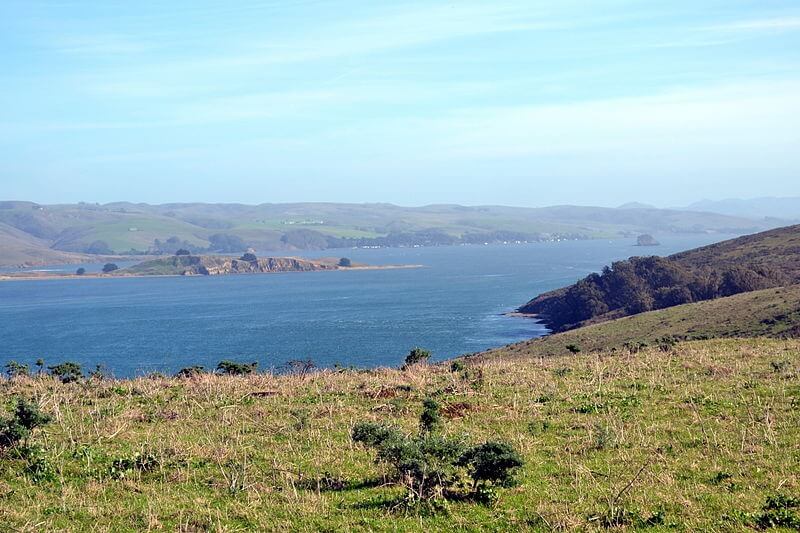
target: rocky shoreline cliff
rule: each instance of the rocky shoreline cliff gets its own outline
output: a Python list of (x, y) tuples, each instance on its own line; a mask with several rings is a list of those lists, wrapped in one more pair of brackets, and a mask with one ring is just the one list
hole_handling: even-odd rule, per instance
[(118, 276), (135, 275), (181, 275), (185, 276), (200, 275), (223, 275), (253, 273), (299, 272), (343, 269), (333, 260), (311, 260), (293, 257), (269, 257), (250, 260), (225, 256), (206, 256), (184, 255), (167, 257), (144, 262), (114, 273)]

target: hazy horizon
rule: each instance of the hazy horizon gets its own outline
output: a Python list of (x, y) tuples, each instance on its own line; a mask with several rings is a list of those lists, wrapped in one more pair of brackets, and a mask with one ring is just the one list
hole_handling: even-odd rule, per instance
[(672, 2), (664, 6), (636, 0), (602, 0), (587, 8), (582, 2), (413, 3), (309, 2), (298, 4), (249, 1), (230, 6), (208, 0), (171, 3), (44, 2), (10, 0), (0, 6), (4, 108), (0, 113), (0, 172), (5, 196), (51, 203), (131, 201), (153, 203), (191, 202), (256, 203), (319, 202), (546, 206), (551, 205), (594, 205), (611, 207), (634, 200), (662, 207), (684, 206), (700, 200), (798, 195), (800, 86), (800, 5), (787, 1)]

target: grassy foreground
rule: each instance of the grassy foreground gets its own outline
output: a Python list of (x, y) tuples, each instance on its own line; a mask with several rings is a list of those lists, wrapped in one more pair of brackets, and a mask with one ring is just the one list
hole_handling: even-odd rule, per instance
[[(306, 375), (237, 377), (204, 375), (184, 379), (155, 377), (124, 381), (91, 381), (63, 385), (50, 378), (21, 378), (0, 383), (0, 398), (9, 410), (16, 396), (34, 397), (53, 420), (31, 439), (43, 449), (35, 458), (0, 458), (0, 530), (201, 531), (480, 530), (640, 528), (699, 530), (745, 530), (764, 523), (766, 499), (776, 496), (800, 497), (800, 340), (729, 339), (680, 343), (668, 349), (649, 348), (633, 355), (602, 353), (550, 358), (490, 359), (467, 361), (464, 369), (424, 365), (405, 370), (326, 372)], [(468, 434), (472, 440), (501, 439), (513, 444), (527, 459), (518, 487), (500, 490), (495, 504), (451, 503), (439, 514), (416, 514), (391, 509), (400, 489), (385, 484), (371, 452), (350, 442), (349, 430), (357, 420), (390, 421), (414, 432), (423, 397), (434, 396), (444, 405), (446, 434)]]

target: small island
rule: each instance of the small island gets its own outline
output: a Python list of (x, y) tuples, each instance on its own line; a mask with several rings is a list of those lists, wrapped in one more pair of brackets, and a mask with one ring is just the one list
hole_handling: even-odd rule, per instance
[(636, 246), (659, 246), (660, 244), (652, 235), (648, 234), (643, 234), (638, 236)]
[(391, 269), (421, 267), (421, 265), (370, 265), (354, 262), (345, 257), (335, 258), (308, 259), (296, 257), (258, 257), (250, 251), (239, 257), (216, 255), (194, 255), (180, 252), (176, 255), (148, 260), (126, 268), (118, 268), (116, 264), (109, 263), (104, 266), (101, 273), (89, 273), (81, 267), (74, 273), (46, 271), (9, 273), (0, 275), (0, 280), (66, 279), (75, 278), (107, 278), (169, 276), (212, 276), (242, 274), (264, 274), (269, 273)]

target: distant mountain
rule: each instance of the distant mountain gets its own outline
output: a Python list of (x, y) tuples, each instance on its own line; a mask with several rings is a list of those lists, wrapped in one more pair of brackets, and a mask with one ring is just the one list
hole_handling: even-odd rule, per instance
[(0, 265), (61, 263), (85, 261), (87, 256), (172, 254), (182, 248), (195, 253), (239, 253), (251, 248), (261, 251), (283, 251), (371, 246), (425, 246), (625, 237), (634, 238), (639, 234), (690, 233), (746, 234), (782, 225), (781, 221), (759, 220), (705, 212), (657, 209), (639, 204), (628, 204), (622, 209), (596, 207), (562, 206), (531, 208), (488, 206), (434, 205), (420, 207), (405, 207), (388, 204), (351, 204), (311, 203), (250, 205), (189, 203), (154, 205), (133, 203), (42, 205), (31, 202), (0, 202)]
[(749, 199), (727, 199), (718, 201), (702, 200), (689, 205), (686, 209), (693, 211), (703, 211), (741, 217), (745, 217), (757, 219), (772, 218), (783, 219), (789, 221), (800, 221), (800, 197), (788, 197), (784, 198), (768, 197)]
[(629, 202), (618, 206), (618, 209), (658, 209), (652, 205), (639, 202)]
[(658, 309), (763, 289), (800, 283), (800, 224), (746, 236), (683, 252), (667, 257), (635, 257), (614, 263), (599, 274), (591, 274), (573, 285), (539, 295), (518, 310), (523, 313), (536, 315), (553, 331), (565, 331), (591, 323), (605, 321)]

